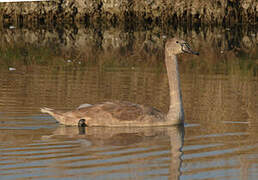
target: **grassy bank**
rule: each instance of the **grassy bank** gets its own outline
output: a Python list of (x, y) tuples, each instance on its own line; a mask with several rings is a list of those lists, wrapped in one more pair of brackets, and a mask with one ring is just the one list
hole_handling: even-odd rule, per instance
[(146, 0), (98, 0), (94, 1), (90, 0), (53, 0), (55, 1), (43, 2), (4, 3), (0, 3), (0, 19), (5, 25), (12, 24), (20, 25), (29, 24), (56, 24), (81, 22), (87, 24), (104, 24), (110, 26), (122, 25), (132, 27), (146, 25), (154, 25), (167, 26), (168, 24), (193, 26), (212, 25), (220, 25), (229, 26), (237, 24), (248, 24), (257, 25), (257, 5), (256, 0), (241, 1), (221, 0), (214, 1), (212, 0), (203, 1), (195, 0), (166, 0), (162, 1)]

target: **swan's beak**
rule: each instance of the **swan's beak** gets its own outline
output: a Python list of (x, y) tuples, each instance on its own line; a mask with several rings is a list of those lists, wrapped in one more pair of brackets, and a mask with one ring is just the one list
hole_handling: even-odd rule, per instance
[(182, 43), (181, 46), (183, 52), (196, 55), (199, 55), (199, 52), (194, 52), (187, 43)]

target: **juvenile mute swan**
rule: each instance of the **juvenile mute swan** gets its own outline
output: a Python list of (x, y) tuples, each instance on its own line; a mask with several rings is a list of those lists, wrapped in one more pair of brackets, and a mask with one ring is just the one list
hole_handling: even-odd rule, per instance
[(60, 123), (65, 125), (94, 126), (166, 126), (171, 125), (182, 124), (184, 119), (184, 115), (181, 95), (179, 75), (176, 55), (183, 53), (188, 53), (198, 55), (199, 53), (192, 51), (189, 45), (185, 41), (178, 38), (174, 38), (167, 41), (165, 47), (165, 61), (166, 65), (169, 84), (170, 92), (170, 103), (169, 110), (167, 114), (165, 114), (156, 109), (152, 107), (137, 104), (126, 102), (107, 102), (99, 103), (94, 105), (84, 104), (78, 108), (74, 110), (66, 112), (61, 112), (48, 108), (41, 108), (41, 112), (50, 114), (52, 116)]

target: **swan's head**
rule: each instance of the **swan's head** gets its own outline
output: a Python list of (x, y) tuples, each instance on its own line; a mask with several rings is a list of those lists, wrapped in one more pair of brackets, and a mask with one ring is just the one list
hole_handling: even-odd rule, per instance
[(178, 38), (174, 38), (167, 40), (165, 47), (166, 53), (169, 55), (175, 55), (183, 53), (187, 53), (196, 55), (200, 55), (199, 54), (198, 52), (194, 52), (186, 41), (182, 40)]

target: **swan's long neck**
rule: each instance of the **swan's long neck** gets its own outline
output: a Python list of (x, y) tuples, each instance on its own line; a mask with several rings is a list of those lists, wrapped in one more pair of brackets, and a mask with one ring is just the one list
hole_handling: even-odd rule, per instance
[(169, 110), (167, 116), (167, 120), (169, 124), (179, 124), (183, 123), (184, 117), (184, 113), (183, 109), (181, 92), (179, 74), (177, 61), (177, 57), (174, 55), (168, 55), (168, 53), (166, 53), (165, 61), (166, 61), (167, 72), (169, 85), (170, 91), (169, 89), (170, 99), (170, 103)]

